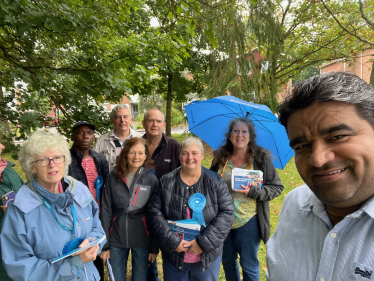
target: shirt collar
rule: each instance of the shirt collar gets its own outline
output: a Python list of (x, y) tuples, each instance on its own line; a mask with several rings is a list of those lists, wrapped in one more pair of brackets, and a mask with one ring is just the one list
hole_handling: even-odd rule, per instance
[[(111, 137), (112, 137), (121, 141), (122, 141), (121, 138), (117, 137), (114, 132), (114, 129), (112, 129), (110, 136)], [(132, 132), (130, 127), (130, 132), (128, 137), (126, 139), (132, 138)]]
[[(314, 193), (312, 193), (312, 191), (310, 196), (306, 201), (306, 203), (299, 209), (302, 211), (313, 211), (313, 213), (319, 216), (320, 218), (322, 213), (326, 213), (326, 209), (324, 204), (316, 197)], [(370, 217), (374, 218), (374, 195), (368, 199), (360, 208), (360, 209), (353, 213), (347, 216), (347, 217), (356, 218), (362, 215), (363, 212), (366, 212)]]

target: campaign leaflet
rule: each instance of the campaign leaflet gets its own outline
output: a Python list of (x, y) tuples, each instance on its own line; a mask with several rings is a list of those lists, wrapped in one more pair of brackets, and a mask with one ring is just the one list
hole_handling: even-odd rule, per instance
[(84, 247), (80, 248), (76, 248), (76, 249), (69, 252), (64, 255), (62, 255), (52, 260), (51, 263), (54, 263), (65, 258), (73, 255), (74, 254), (78, 254), (84, 251), (85, 250), (90, 248), (101, 243), (106, 239), (106, 235), (101, 236), (103, 237), (98, 238), (94, 241), (92, 241), (85, 245)]
[(168, 221), (169, 225), (175, 234), (181, 238), (182, 239), (187, 241), (191, 241), (195, 239), (196, 237), (200, 235), (200, 226), (198, 222), (194, 219), (187, 219), (189, 220), (173, 221)]
[(244, 189), (240, 186), (242, 185), (253, 188), (253, 187), (257, 188), (261, 188), (263, 183), (263, 175), (262, 171), (258, 170), (251, 170), (236, 168), (235, 167), (232, 171), (232, 190), (242, 190)]

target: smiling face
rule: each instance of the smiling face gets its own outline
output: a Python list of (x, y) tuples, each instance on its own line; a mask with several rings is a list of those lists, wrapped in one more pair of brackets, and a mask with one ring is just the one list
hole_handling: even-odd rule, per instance
[(165, 125), (163, 113), (158, 110), (149, 110), (148, 112), (147, 119), (142, 122), (144, 128), (146, 132), (147, 136), (157, 137), (161, 138), (162, 134), (165, 129)]
[(230, 140), (233, 145), (234, 150), (238, 150), (247, 149), (248, 147), (248, 143), (250, 142), (250, 138), (249, 131), (248, 127), (244, 122), (238, 121), (233, 126), (232, 132), (231, 133)]
[[(49, 161), (49, 164), (47, 166), (39, 167), (35, 161), (33, 164), (31, 173), (35, 174), (35, 180), (43, 187), (52, 192), (55, 192), (56, 188), (58, 189), (58, 184), (64, 175), (64, 171), (65, 163), (56, 164), (52, 161)], [(34, 156), (34, 161), (44, 158), (52, 159), (52, 158), (63, 155), (59, 150), (54, 151), (46, 150), (43, 154)]]
[(197, 171), (201, 169), (201, 163), (203, 159), (203, 153), (198, 145), (192, 144), (191, 145), (183, 147), (181, 150), (179, 158), (181, 163), (182, 169), (192, 170), (196, 170)]
[(132, 121), (132, 118), (130, 113), (128, 109), (122, 108), (120, 108), (115, 114), (112, 120), (111, 121), (114, 126), (114, 132), (118, 134), (119, 135), (129, 132), (130, 125)]
[(146, 155), (145, 146), (141, 143), (137, 143), (130, 148), (128, 154), (127, 153), (128, 166), (131, 173), (136, 173), (139, 168), (140, 167), (144, 164), (144, 160), (145, 162), (147, 156)]
[(328, 206), (339, 208), (345, 208), (363, 204), (368, 198), (374, 194), (374, 188), (372, 184), (374, 179), (374, 131), (370, 123), (358, 115), (354, 105), (341, 102), (324, 102), (313, 104), (307, 108), (297, 111), (290, 116), (287, 123), (287, 130), (291, 146), (295, 151), (295, 164), (302, 178), (319, 199)]

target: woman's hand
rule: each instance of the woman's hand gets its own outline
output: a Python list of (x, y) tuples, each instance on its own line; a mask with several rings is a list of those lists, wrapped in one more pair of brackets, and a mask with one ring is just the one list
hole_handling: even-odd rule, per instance
[(154, 263), (154, 262), (156, 259), (158, 255), (159, 254), (155, 254), (149, 253), (148, 260), (150, 263)]
[(240, 186), (244, 189), (242, 190), (234, 190), (235, 192), (244, 194), (246, 197), (247, 197), (250, 190), (250, 187), (244, 186), (246, 185), (242, 185)]
[[(93, 261), (96, 259), (99, 248), (99, 246), (97, 245), (95, 245), (78, 254), (72, 255), (74, 256), (79, 255), (82, 261), (82, 263), (85, 263)], [(88, 239), (84, 239), (84, 240), (79, 246), (79, 248), (83, 248), (85, 245), (89, 243), (89, 241)]]
[(193, 254), (201, 254), (203, 251), (202, 250), (196, 241), (196, 239), (195, 239), (191, 241), (191, 246), (189, 250), (188, 248), (188, 253)]
[(99, 256), (102, 260), (104, 265), (105, 267), (106, 265), (107, 259), (111, 258), (110, 257), (110, 251), (108, 250), (106, 251), (102, 251)]
[(0, 205), (0, 206), (4, 213), (5, 213), (6, 210), (8, 206), (6, 205)]
[(182, 240), (178, 247), (174, 250), (179, 253), (182, 252), (186, 252), (188, 249), (187, 248), (191, 247), (191, 242), (184, 240)]

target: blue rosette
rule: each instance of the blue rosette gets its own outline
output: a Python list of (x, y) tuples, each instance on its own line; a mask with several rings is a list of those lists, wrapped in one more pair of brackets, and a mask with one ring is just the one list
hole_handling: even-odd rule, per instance
[(82, 237), (76, 237), (78, 238), (73, 238), (73, 239), (66, 243), (63, 249), (63, 255), (64, 255), (74, 250), (79, 247), (79, 246), (84, 240), (84, 238)]
[(206, 226), (204, 218), (203, 213), (202, 211), (206, 204), (206, 199), (204, 195), (200, 193), (195, 193), (190, 197), (188, 202), (189, 206), (193, 211), (193, 215), (192, 218), (196, 220), (200, 225), (201, 226)]
[(96, 192), (96, 200), (99, 201), (100, 199), (100, 188), (102, 187), (103, 183), (104, 183), (103, 178), (100, 174), (96, 179), (94, 183), (95, 184)]

